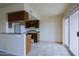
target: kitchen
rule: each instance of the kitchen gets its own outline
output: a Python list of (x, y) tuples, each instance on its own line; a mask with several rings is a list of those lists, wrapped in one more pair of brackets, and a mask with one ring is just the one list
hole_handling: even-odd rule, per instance
[[(29, 52), (31, 48), (32, 43), (35, 41), (31, 42), (32, 41), (31, 36), (32, 35), (27, 34), (29, 35), (26, 35), (27, 33), (30, 29), (31, 28), (25, 28), (26, 26), (25, 27), (26, 22), (29, 22), (31, 20), (37, 20), (39, 19), (34, 16), (32, 16), (34, 15), (28, 12), (28, 11), (24, 9), (25, 8), (21, 6), (24, 6), (24, 4), (14, 4), (10, 5), (6, 7), (0, 9), (0, 14), (1, 12), (0, 17), (0, 22), (1, 20), (0, 25), (0, 50), (11, 54), (13, 55), (22, 56), (26, 56), (26, 49), (28, 53)], [(37, 28), (33, 27), (30, 27), (34, 29), (32, 30), (37, 30), (35, 29), (39, 30), (38, 26)], [(35, 36), (37, 37), (36, 33), (37, 33), (36, 31)], [(35, 43), (37, 43), (37, 38), (36, 41)], [(27, 5), (28, 4), (25, 5), (26, 7)], [(29, 43), (30, 45), (30, 46), (28, 45)], [(29, 42), (28, 40), (29, 38)]]
[[(69, 51), (64, 50), (65, 46), (64, 48), (59, 48), (59, 46), (57, 46), (61, 44), (61, 46), (64, 45), (64, 42), (67, 43), (68, 44), (67, 40), (65, 41), (67, 42), (65, 42), (64, 37), (64, 32), (62, 35), (63, 30), (62, 25), (63, 27), (62, 21), (63, 17), (57, 15), (56, 17), (52, 17), (55, 15), (52, 16), (48, 16), (52, 13), (53, 15), (54, 11), (59, 11), (59, 10), (63, 12), (64, 10), (64, 8), (59, 8), (62, 7), (69, 8), (68, 6), (74, 5), (72, 4), (30, 4), (30, 5), (29, 7), (27, 3), (22, 3), (24, 4), (13, 4), (6, 7), (0, 9), (0, 22), (1, 20), (0, 25), (0, 51), (3, 51), (17, 56), (36, 55), (34, 54), (39, 55), (52, 55), (56, 53), (56, 52), (60, 52), (60, 53), (55, 54), (61, 55), (61, 53), (62, 52), (63, 52), (62, 55), (70, 55), (69, 53), (67, 54), (65, 53), (68, 52)], [(77, 48), (78, 50), (78, 45), (75, 46), (77, 49), (75, 49), (73, 48), (75, 40), (73, 38), (73, 43), (72, 41), (72, 37), (73, 37), (76, 36), (72, 33), (74, 31), (70, 30), (71, 32), (69, 32), (75, 36), (73, 36), (71, 35), (71, 40), (70, 44), (71, 43), (70, 47), (75, 54), (78, 55), (78, 51)], [(71, 17), (66, 20), (70, 19), (73, 20), (75, 19), (73, 18), (77, 18), (76, 21), (77, 23), (78, 18), (78, 10), (76, 13), (70, 16)], [(37, 17), (38, 15), (33, 11), (37, 11), (37, 13), (41, 16)], [(71, 29), (74, 24), (74, 23), (73, 21), (73, 25), (71, 22)], [(54, 43), (59, 44), (57, 45), (53, 46)], [(77, 45), (78, 43), (78, 42), (76, 39)], [(54, 49), (53, 49), (54, 47), (58, 47)], [(55, 14), (57, 13), (58, 14), (58, 12), (55, 12)], [(59, 12), (61, 14), (59, 15), (63, 14)], [(74, 32), (75, 34), (77, 33), (75, 32)], [(57, 6), (56, 8), (54, 7)], [(65, 32), (67, 33), (66, 30)], [(52, 10), (51, 8), (52, 6)], [(66, 24), (68, 24), (67, 22)], [(77, 24), (76, 22), (75, 24)], [(59, 51), (61, 50), (61, 52)], [(63, 51), (67, 51), (65, 52)], [(54, 51), (55, 53), (53, 53)], [(65, 7), (66, 6), (68, 7)], [(40, 8), (41, 7), (43, 8)], [(38, 43), (39, 42), (41, 43)]]
[[(12, 29), (12, 23), (14, 26), (13, 26), (14, 27), (13, 33), (15, 33), (15, 34), (25, 34), (26, 35), (26, 41), (27, 43), (26, 43), (26, 51), (27, 51), (27, 54), (31, 48), (32, 43), (38, 43), (39, 42), (39, 33), (41, 32), (39, 31), (39, 20), (36, 20), (36, 18), (34, 18), (34, 16), (31, 15), (31, 19), (30, 16), (27, 16), (28, 13), (24, 11), (17, 11), (17, 12), (12, 12), (8, 14), (8, 26), (9, 26), (9, 30), (8, 31), (9, 31), (9, 33), (12, 33), (12, 32), (10, 32), (10, 29)], [(18, 20), (21, 19), (20, 17), (24, 17), (25, 14), (26, 18), (21, 18), (25, 20)], [(24, 15), (21, 15), (22, 13), (24, 13)], [(29, 37), (31, 38), (28, 40)], [(28, 18), (28, 21), (27, 18)], [(30, 44), (28, 45), (28, 44)], [(27, 13), (27, 14), (26, 13)], [(16, 16), (15, 16), (16, 15)], [(15, 19), (15, 20), (14, 20)], [(30, 20), (29, 19), (30, 19)], [(16, 21), (17, 20), (17, 21)], [(26, 21), (27, 20), (27, 21)], [(25, 36), (24, 36), (25, 37)], [(30, 40), (30, 41), (29, 40)], [(30, 46), (29, 46), (30, 45)]]

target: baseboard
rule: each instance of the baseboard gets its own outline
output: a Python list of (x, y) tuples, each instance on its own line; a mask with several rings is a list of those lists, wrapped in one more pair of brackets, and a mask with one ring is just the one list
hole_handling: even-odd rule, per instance
[(68, 51), (71, 55), (71, 56), (75, 56), (72, 52), (67, 45), (64, 45)]
[(42, 42), (45, 43), (53, 43), (62, 44), (62, 42), (50, 41), (40, 41), (42, 44)]
[(62, 42), (55, 42), (58, 44), (62, 44)]
[(43, 43), (56, 43), (52, 41), (39, 41), (40, 44), (40, 42)]

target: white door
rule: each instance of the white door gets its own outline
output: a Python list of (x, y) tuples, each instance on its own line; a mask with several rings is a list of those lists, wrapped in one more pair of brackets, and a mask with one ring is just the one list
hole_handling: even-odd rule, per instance
[(69, 18), (68, 18), (64, 20), (64, 43), (68, 48), (69, 46), (69, 27), (68, 29), (69, 25), (69, 22), (68, 24)]
[(70, 18), (70, 50), (74, 53), (72, 54), (78, 55), (78, 39), (77, 35), (78, 29), (78, 11), (77, 11), (71, 15)]

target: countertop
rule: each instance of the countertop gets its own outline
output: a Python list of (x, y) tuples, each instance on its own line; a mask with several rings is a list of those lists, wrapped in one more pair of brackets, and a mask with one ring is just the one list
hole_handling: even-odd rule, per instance
[[(30, 32), (18, 33), (7, 33), (4, 32), (0, 33), (1, 34), (14, 34), (15, 36), (15, 34), (19, 35), (23, 34), (30, 35), (28, 33)], [(39, 31), (35, 33), (40, 33), (40, 31)]]
[(25, 33), (0, 33), (1, 34), (27, 34)]

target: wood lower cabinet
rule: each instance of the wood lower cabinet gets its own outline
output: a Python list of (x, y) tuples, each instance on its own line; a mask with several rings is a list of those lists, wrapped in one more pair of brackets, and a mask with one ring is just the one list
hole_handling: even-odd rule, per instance
[(31, 37), (32, 36), (28, 35), (26, 37), (26, 54), (28, 54), (31, 49), (32, 41)]
[(35, 43), (39, 42), (37, 40), (37, 33), (33, 33), (34, 44)]
[(40, 40), (40, 32), (38, 32), (37, 35), (37, 42), (41, 41)]
[(40, 33), (34, 33), (34, 42), (37, 43), (39, 42), (40, 37)]
[(28, 33), (26, 34), (31, 35), (31, 39), (32, 38), (34, 43), (38, 43), (40, 39), (40, 33), (38, 32), (34, 33)]

